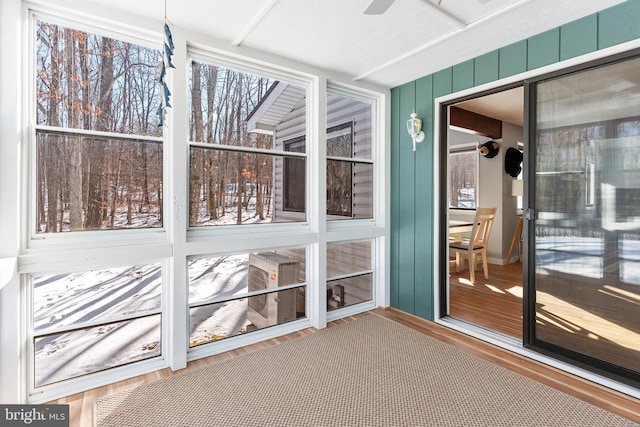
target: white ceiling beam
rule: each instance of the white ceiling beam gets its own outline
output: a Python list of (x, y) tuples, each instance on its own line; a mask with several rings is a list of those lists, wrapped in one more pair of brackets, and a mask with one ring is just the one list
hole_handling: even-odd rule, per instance
[(232, 42), (233, 46), (239, 46), (260, 22), (269, 12), (275, 5), (279, 0), (269, 0), (249, 24)]
[[(379, 71), (392, 66), (416, 54), (442, 42), (466, 30), (496, 18), (517, 8), (533, 0), (521, 0), (471, 23), (448, 33), (444, 34), (436, 39), (432, 40), (409, 51), (395, 58), (369, 70), (355, 77), (354, 80), (361, 80)], [(425, 0), (417, 0), (421, 3), (428, 4), (433, 8), (438, 9), (438, 8)]]
[(371, 0), (368, 6), (364, 9), (364, 14), (372, 15), (376, 15), (383, 14), (390, 7), (394, 0)]
[(428, 8), (432, 11), (438, 15), (451, 23), (460, 29), (464, 29), (467, 25), (467, 24), (455, 16), (445, 11), (438, 6), (435, 5), (427, 0), (418, 0), (419, 3)]

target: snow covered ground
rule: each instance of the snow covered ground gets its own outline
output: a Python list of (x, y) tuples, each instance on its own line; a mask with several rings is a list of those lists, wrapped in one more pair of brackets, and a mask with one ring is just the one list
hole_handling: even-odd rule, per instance
[[(161, 339), (161, 314), (155, 314), (139, 319), (121, 321), (123, 316), (130, 316), (146, 312), (159, 313), (161, 306), (161, 265), (146, 265), (34, 277), (33, 286), (34, 330), (39, 337), (35, 339), (35, 385), (39, 386), (160, 355), (162, 350)], [(240, 255), (217, 258), (205, 258), (189, 261), (189, 275), (191, 283), (189, 298), (191, 303), (205, 301), (215, 297), (228, 297), (245, 293), (247, 289), (248, 255)], [(242, 333), (247, 327), (247, 298), (191, 309), (190, 341), (198, 344)], [(88, 324), (94, 325), (67, 332), (58, 331)]]
[[(247, 292), (248, 274), (248, 255), (236, 255), (231, 256), (212, 258), (203, 258), (190, 261), (188, 268), (190, 285), (189, 290), (189, 303), (193, 304), (214, 299), (227, 299)], [(249, 322), (247, 318), (248, 299), (244, 298), (190, 309), (190, 347), (245, 332)]]

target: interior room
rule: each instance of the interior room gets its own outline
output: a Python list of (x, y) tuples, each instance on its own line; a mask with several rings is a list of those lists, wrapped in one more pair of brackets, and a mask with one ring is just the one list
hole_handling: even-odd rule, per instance
[[(640, 423), (640, 97), (640, 0), (350, 0), (139, 0), (1, 0), (0, 5), (0, 238), (0, 401), (6, 421), (59, 408), (70, 426), (174, 423), (157, 415), (180, 408), (210, 408), (190, 413), (207, 418), (228, 397), (224, 410), (231, 421), (267, 425), (279, 422), (351, 425), (416, 425), (427, 418), (437, 425), (520, 423), (546, 425), (541, 412), (518, 403), (531, 390), (556, 405), (559, 426), (578, 416), (586, 425)], [(251, 379), (238, 370), (266, 380), (249, 399)], [(194, 385), (216, 391), (216, 402)], [(451, 386), (452, 372), (467, 375)], [(264, 397), (278, 390), (283, 401)]]
[[(453, 104), (449, 108), (449, 129), (447, 136), (449, 151), (449, 233), (450, 283), (449, 292), (450, 316), (477, 324), (522, 340), (522, 300), (523, 296), (521, 259), (523, 247), (522, 224), (523, 172), (522, 168), (524, 132), (523, 126), (524, 110), (524, 90), (523, 85)], [(472, 281), (469, 257), (467, 253), (475, 215), (480, 207), (496, 209), (487, 228), (486, 243), (486, 253), (478, 252), (476, 266)], [(485, 278), (482, 258), (486, 259), (489, 278)], [(462, 254), (457, 266), (455, 259), (455, 253)], [(484, 146), (489, 148), (485, 155), (482, 151)]]

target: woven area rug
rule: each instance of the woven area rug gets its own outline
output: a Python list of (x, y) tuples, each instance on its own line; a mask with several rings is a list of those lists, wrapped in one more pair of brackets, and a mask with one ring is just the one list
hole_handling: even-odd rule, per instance
[(244, 355), (141, 386), (132, 390), (97, 399), (95, 418), (99, 427), (176, 426), (439, 426), (633, 426), (637, 424), (513, 372), (372, 313), (368, 316)]

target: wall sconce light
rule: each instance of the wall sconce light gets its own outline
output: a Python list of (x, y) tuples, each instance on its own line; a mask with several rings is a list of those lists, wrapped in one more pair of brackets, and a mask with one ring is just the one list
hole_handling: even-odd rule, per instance
[(422, 120), (418, 118), (414, 109), (410, 116), (411, 117), (407, 122), (407, 130), (412, 139), (413, 143), (413, 151), (416, 152), (416, 143), (420, 143), (424, 140), (425, 136), (424, 132), (422, 130)]

